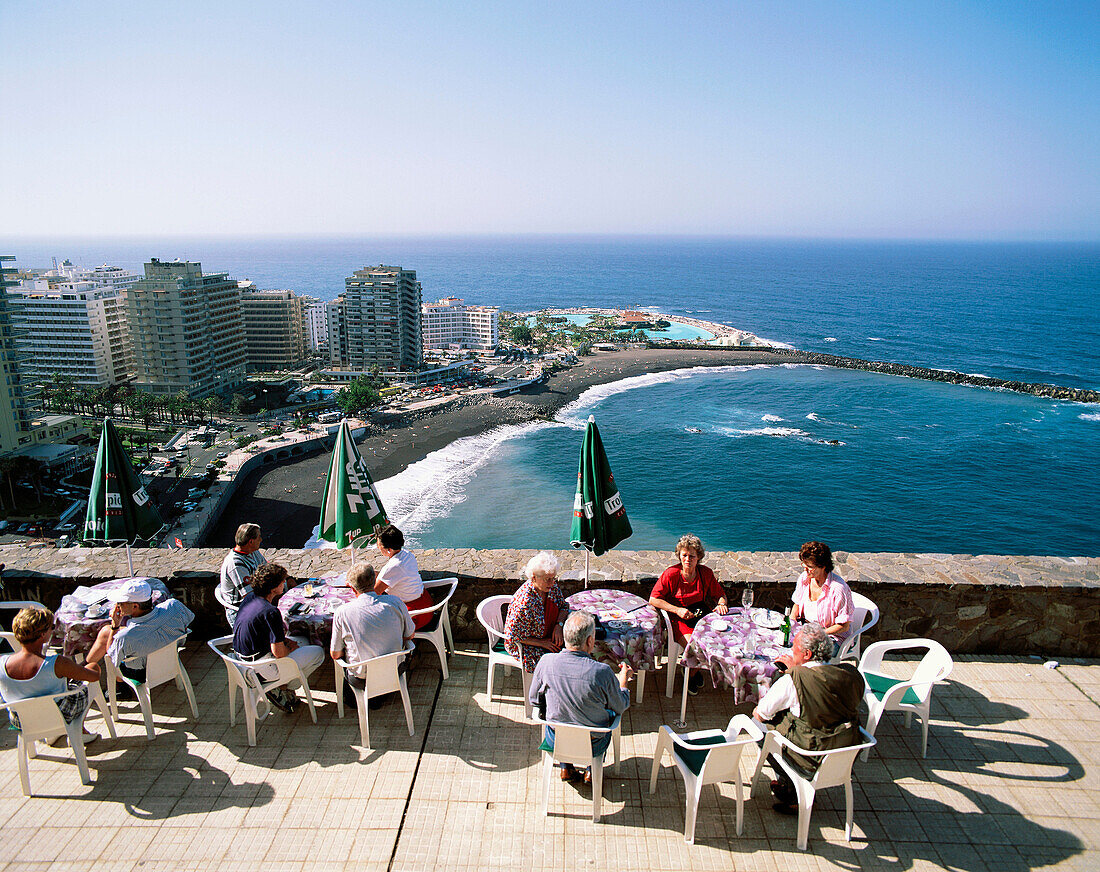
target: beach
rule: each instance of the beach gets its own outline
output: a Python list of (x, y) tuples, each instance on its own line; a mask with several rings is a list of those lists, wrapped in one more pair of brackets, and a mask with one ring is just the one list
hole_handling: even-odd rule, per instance
[[(478, 402), (459, 401), (434, 411), (394, 416), (384, 429), (376, 426), (358, 444), (376, 482), (393, 476), (424, 457), (458, 439), (479, 434), (500, 425), (550, 418), (589, 388), (635, 376), (697, 366), (737, 366), (803, 362), (800, 354), (757, 348), (720, 348), (674, 349), (649, 348), (625, 350), (582, 357), (577, 365), (550, 376), (548, 382), (503, 399), (485, 398)], [(253, 473), (238, 485), (238, 490), (204, 543), (209, 547), (232, 547), (234, 533), (240, 524), (252, 521), (261, 525), (265, 547), (299, 548), (309, 538), (318, 521), (321, 497), (330, 459), (328, 451)]]

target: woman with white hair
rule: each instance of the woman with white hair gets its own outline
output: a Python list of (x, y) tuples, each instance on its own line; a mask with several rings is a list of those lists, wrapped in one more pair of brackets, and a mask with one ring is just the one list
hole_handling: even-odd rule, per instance
[(564, 643), (563, 626), (569, 614), (565, 598), (557, 583), (560, 560), (550, 552), (542, 551), (531, 558), (523, 569), (526, 580), (514, 594), (508, 610), (504, 631), (506, 637), (505, 646), (508, 653), (520, 660), (525, 671), (531, 673), (544, 653), (561, 651)]

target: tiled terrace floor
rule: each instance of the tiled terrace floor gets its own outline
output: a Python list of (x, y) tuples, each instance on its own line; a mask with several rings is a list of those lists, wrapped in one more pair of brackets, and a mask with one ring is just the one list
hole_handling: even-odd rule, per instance
[[(538, 812), (540, 773), (536, 726), (524, 725), (516, 673), (499, 684), (510, 697), (486, 699), (484, 649), (469, 645), (452, 659), (451, 678), (442, 685), (429, 648), (409, 678), (417, 735), (408, 737), (399, 704), (371, 714), (373, 751), (360, 750), (354, 716), (337, 720), (331, 668), (316, 673), (319, 724), (311, 724), (305, 705), (292, 717), (277, 712), (259, 727), (257, 748), (248, 749), (243, 724), (228, 726), (225, 672), (204, 644), (193, 643), (185, 660), (196, 687), (201, 717), (193, 723), (182, 695), (169, 685), (153, 693), (159, 736), (147, 743), (135, 702), (125, 705), (119, 740), (105, 738), (89, 747), (93, 784), (82, 787), (68, 748), (48, 749), (30, 765), (35, 798), (21, 797), (13, 732), (0, 732), (0, 869), (201, 870), (393, 869), (699, 870), (928, 869), (1011, 872), (1050, 867), (1079, 870), (1100, 869), (1100, 663), (1077, 663), (1048, 671), (1039, 661), (964, 657), (935, 696), (928, 758), (919, 758), (919, 730), (905, 731), (901, 716), (891, 716), (879, 731), (880, 746), (867, 763), (856, 763), (856, 834), (849, 845), (843, 841), (843, 792), (836, 788), (817, 797), (806, 854), (794, 847), (795, 820), (774, 814), (766, 787), (746, 802), (744, 834), (736, 835), (731, 787), (704, 789), (694, 846), (684, 844), (683, 784), (666, 764), (653, 797), (647, 783), (657, 727), (676, 718), (679, 699), (667, 700), (650, 682), (643, 702), (623, 717), (623, 763), (605, 779), (604, 821), (593, 825), (589, 791), (553, 781), (549, 817)], [(690, 701), (689, 729), (723, 726), (733, 712), (727, 696), (708, 689)]]

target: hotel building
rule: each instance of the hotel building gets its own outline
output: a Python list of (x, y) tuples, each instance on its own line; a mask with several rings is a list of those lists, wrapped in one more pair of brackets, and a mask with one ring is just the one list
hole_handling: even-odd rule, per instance
[(499, 340), (499, 311), (498, 307), (467, 306), (461, 298), (449, 297), (434, 303), (424, 303), (422, 309), (424, 349), (457, 348), (490, 351), (496, 348)]
[(364, 371), (376, 366), (386, 371), (407, 371), (419, 369), (422, 361), (421, 312), (421, 286), (414, 271), (392, 266), (362, 268), (346, 279), (344, 295), (326, 306), (329, 335), (329, 360), (333, 368)]
[(245, 290), (241, 296), (241, 311), (244, 329), (247, 369), (251, 372), (271, 372), (294, 369), (306, 358), (306, 349), (304, 332), (303, 299), (290, 290)]
[(184, 391), (196, 399), (215, 394), (227, 395), (245, 379), (246, 351), (240, 289), (237, 282), (223, 273), (203, 274), (200, 263), (152, 260), (145, 265), (145, 277), (131, 286), (127, 293), (128, 313), (134, 352), (135, 385), (150, 392), (169, 395)]
[(5, 455), (32, 441), (30, 434), (31, 420), (24, 380), (20, 368), (20, 353), (16, 344), (16, 329), (13, 323), (13, 316), (18, 308), (18, 301), (8, 296), (7, 289), (16, 284), (14, 280), (15, 270), (2, 266), (6, 262), (15, 261), (14, 255), (0, 255), (0, 370), (3, 380), (0, 384), (0, 456)]

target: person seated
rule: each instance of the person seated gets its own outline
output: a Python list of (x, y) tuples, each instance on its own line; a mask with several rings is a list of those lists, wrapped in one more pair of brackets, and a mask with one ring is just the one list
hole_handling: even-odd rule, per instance
[[(84, 682), (98, 682), (101, 674), (100, 663), (105, 655), (107, 648), (102, 636), (98, 636), (82, 665), (67, 657), (56, 654), (44, 654), (45, 649), (54, 631), (54, 615), (49, 609), (25, 608), (18, 612), (12, 622), (12, 632), (20, 647), (18, 651), (0, 657), (0, 698), (6, 703), (78, 689), (78, 693), (55, 700), (65, 722), (71, 724), (86, 711), (89, 703), (89, 694)], [(98, 734), (84, 729), (83, 739), (86, 744), (99, 738)], [(18, 716), (9, 709), (9, 717), (13, 727), (19, 729)]]
[[(253, 661), (289, 657), (297, 663), (306, 679), (324, 662), (324, 651), (320, 646), (308, 644), (307, 639), (286, 636), (281, 613), (273, 602), (285, 592), (289, 572), (281, 564), (265, 563), (252, 576), (252, 591), (241, 603), (234, 626), (233, 649), (242, 660)], [(294, 692), (300, 683), (295, 679), (284, 687), (275, 688), (267, 693), (267, 697), (275, 706), (288, 713), (293, 712), (301, 702)], [(278, 678), (278, 668), (275, 663), (259, 666), (259, 674), (265, 681)]]
[[(431, 608), (435, 603), (426, 591), (420, 574), (415, 556), (403, 547), (405, 542), (402, 531), (390, 524), (381, 528), (377, 534), (376, 547), (387, 560), (377, 575), (374, 589), (376, 593), (393, 595), (403, 601), (409, 611)], [(421, 629), (435, 617), (431, 612), (412, 617), (416, 628)]]
[[(706, 613), (714, 611), (722, 616), (728, 613), (726, 594), (711, 569), (700, 563), (706, 554), (701, 541), (696, 535), (686, 534), (679, 539), (675, 548), (678, 564), (668, 567), (660, 576), (651, 593), (649, 604), (670, 614), (674, 639), (681, 648), (686, 648), (687, 639), (692, 633), (696, 622)], [(689, 692), (694, 695), (703, 685), (704, 673), (696, 671), (689, 683)]]
[[(595, 660), (592, 656), (595, 644), (595, 618), (589, 612), (573, 611), (564, 623), (565, 650), (542, 657), (536, 666), (530, 688), (530, 702), (533, 708), (545, 711), (544, 720), (593, 727), (608, 727), (616, 715), (622, 714), (629, 707), (630, 697), (627, 684), (634, 672), (627, 662), (623, 661), (617, 676), (610, 666)], [(611, 741), (611, 732), (592, 734), (592, 755), (597, 756), (606, 750)], [(572, 764), (562, 764), (562, 781), (577, 780), (580, 776)], [(545, 726), (545, 743), (552, 749), (554, 745), (553, 727)], [(590, 773), (585, 775), (585, 782), (590, 781)], [(545, 699), (544, 707), (540, 702), (540, 697)]]
[(834, 571), (835, 567), (831, 549), (825, 543), (813, 541), (802, 544), (799, 555), (804, 571), (800, 577), (792, 597), (792, 622), (802, 621), (821, 623), (834, 644), (834, 656), (851, 634), (851, 621), (855, 612), (851, 590), (841, 576)]
[(227, 620), (231, 628), (235, 625), (236, 614), (242, 600), (250, 593), (251, 575), (268, 561), (259, 550), (262, 540), (260, 527), (253, 523), (246, 523), (239, 526), (236, 532), (234, 548), (229, 551), (223, 561), (220, 572), (219, 590), (223, 601), (228, 604), (225, 608)]
[[(794, 637), (792, 653), (776, 659), (787, 671), (777, 679), (753, 711), (753, 718), (762, 724), (770, 726), (799, 747), (809, 751), (823, 751), (861, 743), (859, 708), (864, 692), (864, 680), (854, 663), (828, 664), (833, 654), (832, 639), (821, 624), (812, 622), (803, 625)], [(798, 814), (797, 797), (793, 782), (779, 764), (771, 761), (776, 778), (770, 784), (776, 800), (773, 809), (784, 814)], [(784, 751), (786, 758), (811, 776), (821, 761)]]
[(509, 606), (504, 628), (505, 648), (510, 655), (519, 659), (525, 672), (533, 673), (540, 658), (547, 652), (561, 652), (564, 642), (562, 628), (569, 614), (565, 597), (557, 583), (557, 575), (561, 562), (551, 553), (544, 551), (536, 554), (529, 560), (524, 569), (526, 580), (516, 591)]
[(148, 655), (186, 634), (195, 616), (183, 603), (174, 598), (167, 599), (154, 607), (152, 603), (152, 586), (146, 581), (137, 578), (129, 580), (119, 589), (108, 592), (108, 599), (114, 604), (109, 624), (101, 628), (99, 635), (105, 640), (108, 654), (123, 676), (142, 683), (146, 680), (145, 661)]
[[(353, 566), (347, 574), (347, 583), (356, 593), (355, 599), (340, 606), (334, 613), (330, 654), (334, 660), (345, 658), (351, 664), (403, 650), (415, 631), (414, 624), (404, 603), (394, 595), (375, 593), (376, 572), (373, 566), (362, 562)], [(346, 705), (356, 709), (356, 700), (350, 688), (365, 689), (366, 667), (354, 667), (344, 672), (345, 684), (342, 691)], [(382, 706), (384, 697), (376, 697), (369, 700), (369, 705), (373, 710)]]

